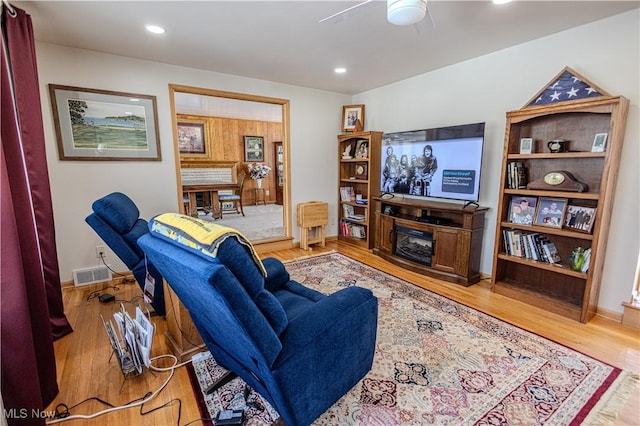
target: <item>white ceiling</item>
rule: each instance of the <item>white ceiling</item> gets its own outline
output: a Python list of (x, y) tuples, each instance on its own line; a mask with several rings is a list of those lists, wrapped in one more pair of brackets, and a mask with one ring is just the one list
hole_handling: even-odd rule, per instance
[[(639, 7), (640, 1), (516, 1), (499, 7), (489, 1), (428, 1), (430, 16), (416, 26), (400, 27), (386, 22), (386, 1), (374, 1), (328, 22), (318, 23), (320, 19), (358, 3), (351, 1), (12, 1), (32, 16), (36, 40), (124, 56), (349, 94), (355, 94), (436, 69)], [(165, 27), (167, 31), (162, 36), (145, 32), (144, 26), (151, 23)], [(332, 70), (338, 66), (347, 67), (347, 74), (337, 75)]]

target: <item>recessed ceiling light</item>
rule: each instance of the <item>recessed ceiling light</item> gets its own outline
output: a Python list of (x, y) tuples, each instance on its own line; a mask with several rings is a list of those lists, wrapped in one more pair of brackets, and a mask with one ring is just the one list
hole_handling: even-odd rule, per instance
[(346, 73), (346, 68), (340, 67), (339, 68), (335, 68), (334, 71), (335, 73), (339, 74)]
[(165, 32), (165, 29), (159, 26), (153, 25), (147, 25), (146, 27), (147, 31), (157, 34), (161, 34)]
[(500, 5), (508, 3), (512, 1), (513, 0), (493, 0), (493, 3), (497, 5)]

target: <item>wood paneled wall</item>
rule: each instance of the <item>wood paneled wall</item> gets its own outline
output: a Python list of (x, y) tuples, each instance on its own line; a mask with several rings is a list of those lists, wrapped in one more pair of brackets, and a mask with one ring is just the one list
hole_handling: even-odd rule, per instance
[[(260, 136), (264, 138), (264, 163), (272, 169), (271, 173), (263, 180), (262, 187), (270, 193), (266, 198), (267, 203), (275, 201), (275, 156), (273, 142), (282, 140), (282, 123), (240, 119), (177, 114), (177, 121), (184, 120), (205, 121), (205, 137), (210, 141), (206, 144), (210, 148), (208, 155), (198, 158), (181, 158), (181, 167), (205, 167), (216, 164), (231, 162), (238, 163), (237, 172), (246, 171), (247, 162), (245, 162), (244, 136)], [(243, 200), (247, 205), (255, 202), (255, 194), (256, 182), (248, 178), (244, 186)]]

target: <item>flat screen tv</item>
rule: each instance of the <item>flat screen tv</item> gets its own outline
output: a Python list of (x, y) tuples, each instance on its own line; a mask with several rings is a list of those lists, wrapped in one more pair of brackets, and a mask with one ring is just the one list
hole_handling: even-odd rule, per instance
[(442, 198), (473, 202), (477, 202), (479, 198), (480, 176), (483, 150), (485, 122), (428, 129), (383, 134), (381, 164), (381, 193), (406, 194), (412, 196)]

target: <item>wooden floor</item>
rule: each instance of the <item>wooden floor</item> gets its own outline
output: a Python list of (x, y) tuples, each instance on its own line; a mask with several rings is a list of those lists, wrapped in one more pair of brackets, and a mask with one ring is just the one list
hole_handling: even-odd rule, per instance
[[(397, 267), (368, 252), (330, 241), (325, 248), (314, 248), (313, 252), (296, 249), (273, 252), (268, 255), (284, 260), (335, 250), (425, 288), (482, 311), (620, 368), (640, 373), (640, 331), (597, 317), (587, 324), (578, 323), (490, 292), (487, 283), (483, 282), (469, 287), (465, 287), (431, 279)], [(59, 396), (46, 410), (54, 410), (59, 403), (71, 407), (89, 398), (99, 398), (115, 406), (144, 398), (145, 394), (157, 391), (169, 376), (168, 372), (146, 372), (142, 375), (124, 381), (117, 362), (109, 359), (111, 352), (101, 318), (110, 319), (121, 303), (102, 304), (96, 299), (86, 299), (97, 287), (63, 288), (65, 310), (75, 332), (55, 342)], [(185, 367), (179, 367), (166, 387), (152, 400), (144, 405), (112, 412), (90, 420), (70, 420), (63, 423), (70, 425), (185, 425), (192, 422), (198, 426), (200, 416)], [(640, 425), (640, 391), (637, 387), (634, 393), (625, 406), (614, 425)], [(163, 334), (166, 329), (164, 318), (152, 317), (156, 330), (152, 356), (170, 353)], [(117, 300), (130, 300), (140, 294), (138, 284), (120, 284), (117, 291), (111, 288), (104, 290), (116, 295)], [(110, 408), (97, 401), (91, 401), (72, 409), (70, 413), (87, 415)], [(158, 366), (170, 366), (174, 362), (166, 357), (154, 362)], [(133, 304), (124, 302), (129, 311), (133, 312)], [(163, 407), (148, 414), (141, 415), (158, 407)]]

